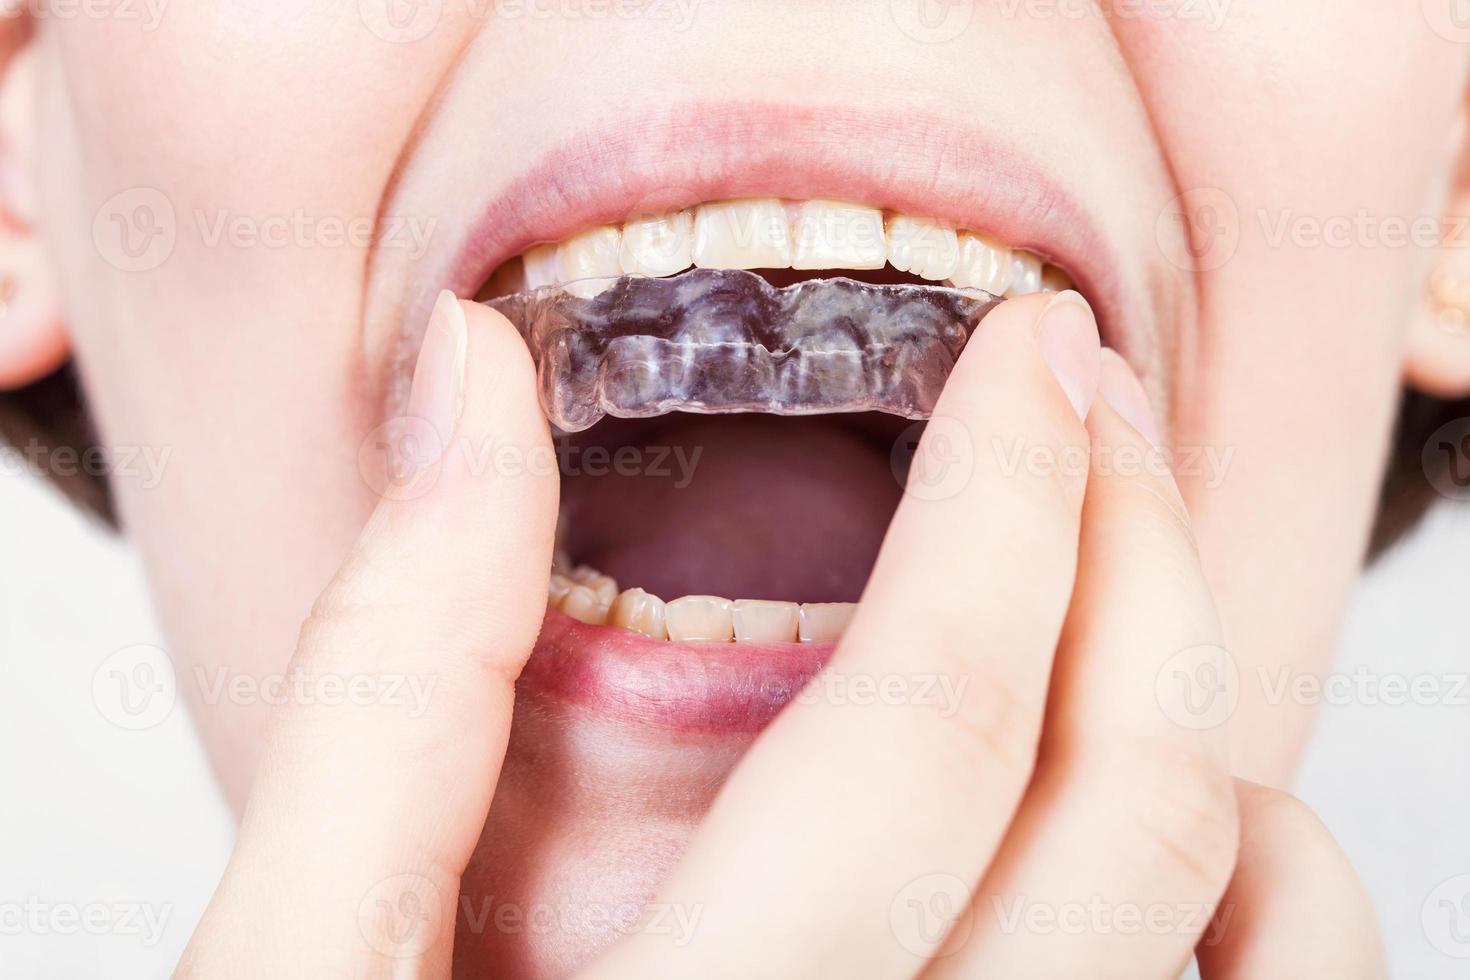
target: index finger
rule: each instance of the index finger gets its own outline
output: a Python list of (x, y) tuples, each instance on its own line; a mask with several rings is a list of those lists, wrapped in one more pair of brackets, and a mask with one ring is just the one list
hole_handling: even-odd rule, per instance
[[(656, 972), (705, 976), (912, 975), (943, 935), (915, 939), (892, 927), (891, 912), (904, 898), (931, 901), (934, 889), (967, 892), (979, 879), (1009, 822), (1031, 772), (1051, 661), (1072, 586), (1086, 473), (1087, 437), (1082, 422), (1097, 386), (1100, 344), (1093, 315), (1080, 295), (1029, 296), (1002, 305), (984, 321), (954, 371), (919, 447), (919, 462), (940, 456), (963, 469), (943, 493), (921, 483), (926, 472), (916, 466), (851, 626), (814, 686), (836, 675), (906, 689), (911, 695), (857, 706), (803, 696), (786, 708), (737, 768), (660, 898), (701, 908), (700, 930), (691, 945), (677, 949), (651, 931), (632, 937), (593, 969), (593, 973), (640, 975)], [(917, 696), (926, 679), (960, 694), (951, 704)]]

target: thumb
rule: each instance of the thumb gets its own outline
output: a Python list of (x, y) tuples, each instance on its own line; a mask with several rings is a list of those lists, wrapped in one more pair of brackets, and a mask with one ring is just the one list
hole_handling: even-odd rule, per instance
[(501, 315), (444, 292), (433, 309), (415, 372), (407, 416), (392, 444), (402, 448), (382, 498), (340, 571), (320, 597), (302, 631), (226, 874), (181, 964), (181, 972), (280, 975), (448, 974), (459, 880), (485, 823), (508, 739), (516, 677), (530, 654), (543, 617), (557, 510), (558, 473), (528, 350)]

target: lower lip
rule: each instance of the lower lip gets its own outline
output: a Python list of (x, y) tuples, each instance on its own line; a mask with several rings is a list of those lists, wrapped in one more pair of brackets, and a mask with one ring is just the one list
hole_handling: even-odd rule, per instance
[(612, 627), (586, 625), (549, 607), (535, 649), (518, 682), (522, 692), (556, 697), (584, 706), (610, 718), (689, 733), (746, 734), (760, 731), (793, 699), (831, 656), (835, 643), (697, 643), (661, 641)]

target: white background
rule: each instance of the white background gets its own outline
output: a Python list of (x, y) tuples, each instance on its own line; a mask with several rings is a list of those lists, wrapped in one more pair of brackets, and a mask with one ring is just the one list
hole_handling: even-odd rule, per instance
[[(28, 478), (0, 476), (0, 855), (0, 977), (164, 977), (181, 951), (227, 857), (233, 821), (217, 792), (182, 705), (153, 727), (133, 732), (112, 723), (93, 697), (94, 674), (121, 646), (162, 642), (149, 615), (138, 566), (124, 545), (67, 508), (51, 491)], [(1374, 896), (1396, 978), (1470, 977), (1470, 876), (1470, 841), (1470, 714), (1461, 691), (1460, 706), (1327, 705), (1296, 792), (1315, 807), (1351, 855)], [(1339, 671), (1350, 676), (1360, 666), (1378, 675), (1463, 675), (1470, 670), (1470, 512), (1441, 510), (1408, 543), (1369, 574), (1357, 598), (1343, 644)], [(87, 929), (71, 919), (86, 914), (111, 923)], [(163, 927), (154, 937), (144, 912)]]

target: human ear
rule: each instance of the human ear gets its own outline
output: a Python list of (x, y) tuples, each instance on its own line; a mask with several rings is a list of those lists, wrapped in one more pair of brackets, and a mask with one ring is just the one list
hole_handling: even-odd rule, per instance
[(34, 84), (37, 65), (31, 20), (23, 15), (0, 18), (0, 391), (22, 387), (55, 371), (69, 355), (69, 339), (64, 326), (57, 284), (49, 254), (38, 231), (38, 217), (35, 211), (35, 155)]
[(1421, 304), (1413, 317), (1407, 341), (1405, 368), (1405, 383), (1424, 394), (1449, 400), (1470, 396), (1470, 106), (1463, 101), (1451, 135), (1451, 176), (1445, 203), (1439, 249)]

